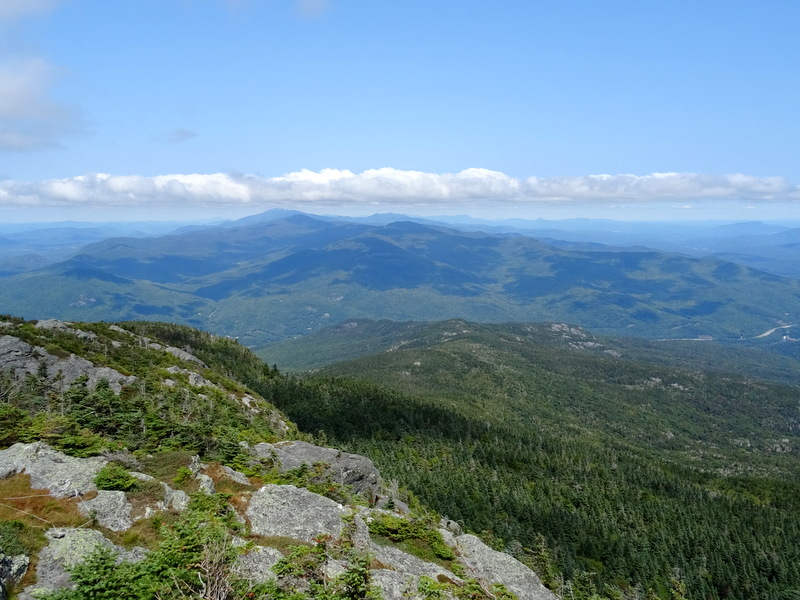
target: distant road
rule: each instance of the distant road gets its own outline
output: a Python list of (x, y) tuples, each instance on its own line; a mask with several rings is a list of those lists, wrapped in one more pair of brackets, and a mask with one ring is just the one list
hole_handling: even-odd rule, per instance
[(751, 339), (755, 339), (767, 337), (779, 329), (784, 329), (793, 327), (796, 325), (782, 325), (784, 326), (779, 326), (771, 329)]
[[(714, 339), (710, 336), (700, 336), (702, 337), (690, 338), (672, 338), (656, 339), (652, 341), (708, 341)], [(748, 339), (757, 339), (767, 337), (775, 332), (780, 329), (787, 329), (796, 326), (795, 324), (789, 324), (775, 327), (761, 334)]]

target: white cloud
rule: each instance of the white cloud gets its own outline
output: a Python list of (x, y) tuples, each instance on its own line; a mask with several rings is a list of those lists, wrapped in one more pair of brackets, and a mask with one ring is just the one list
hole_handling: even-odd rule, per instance
[(0, 61), (0, 150), (26, 151), (61, 145), (59, 141), (62, 137), (78, 133), (82, 129), (77, 111), (54, 101), (49, 97), (51, 88), (57, 79), (57, 70), (39, 57), (9, 59)]
[(58, 111), (56, 107), (44, 99), (45, 92), (52, 82), (54, 77), (54, 69), (43, 60), (37, 58), (17, 59), (0, 62), (0, 119), (27, 119), (48, 118)]
[(544, 204), (605, 205), (614, 202), (634, 203), (740, 201), (744, 203), (800, 202), (800, 188), (780, 178), (761, 178), (737, 174), (719, 176), (685, 173), (658, 173), (647, 175), (597, 175), (570, 177), (516, 179), (499, 172), (482, 169), (469, 169), (456, 173), (439, 174), (383, 168), (356, 173), (346, 170), (327, 169), (317, 172), (304, 170), (270, 178), (249, 175), (215, 174), (180, 174), (151, 177), (97, 174), (36, 182), (0, 181), (0, 206), (83, 207), (98, 206), (121, 207), (196, 207), (212, 208), (241, 207), (256, 210), (279, 206), (306, 209), (325, 207), (390, 206), (412, 210), (416, 207), (502, 207)]
[(295, 0), (295, 10), (302, 16), (308, 18), (313, 18), (318, 17), (330, 8), (330, 0)]
[[(16, 55), (12, 53), (0, 58), (0, 151), (28, 151), (60, 145), (60, 141), (63, 137), (79, 133), (82, 127), (77, 111), (52, 99), (51, 90), (59, 78), (59, 69), (39, 57)], [(54, 9), (61, 0), (0, 0), (0, 36), (4, 36), (8, 28), (21, 18), (41, 15)]]
[(0, 0), (0, 24), (10, 22), (23, 17), (45, 13), (53, 9), (57, 4), (59, 0)]

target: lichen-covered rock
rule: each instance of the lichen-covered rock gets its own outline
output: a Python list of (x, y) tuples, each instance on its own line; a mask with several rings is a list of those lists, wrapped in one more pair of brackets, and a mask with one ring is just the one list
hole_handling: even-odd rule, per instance
[(39, 595), (60, 589), (71, 585), (66, 568), (73, 566), (81, 562), (100, 544), (113, 548), (121, 560), (133, 562), (143, 559), (147, 551), (139, 548), (129, 551), (115, 545), (96, 530), (77, 528), (52, 528), (45, 533), (50, 543), (39, 553), (36, 575), (37, 579), (35, 584), (26, 588), (19, 596), (19, 600), (34, 600)]
[[(272, 430), (280, 437), (285, 437), (290, 433), (290, 428), (280, 413), (272, 409), (266, 417)], [(244, 398), (248, 398), (247, 394)]]
[(207, 494), (211, 495), (215, 493), (215, 487), (213, 479), (209, 476), (202, 473), (198, 473), (195, 477), (198, 481), (199, 487), (199, 491)]
[(371, 552), (375, 560), (397, 572), (405, 575), (426, 576), (436, 581), (453, 583), (459, 585), (463, 584), (463, 580), (453, 573), (434, 563), (423, 560), (392, 546), (384, 546), (373, 543)]
[(356, 550), (364, 552), (369, 551), (372, 543), (368, 526), (362, 514), (355, 514), (353, 518), (353, 526), (350, 532), (350, 541)]
[(283, 554), (277, 549), (268, 547), (256, 546), (255, 548), (237, 557), (233, 569), (236, 574), (254, 583), (264, 583), (275, 578), (275, 574), (271, 569), (277, 562), (283, 558)]
[(195, 372), (175, 366), (171, 366), (165, 370), (173, 374), (182, 374), (187, 376), (189, 384), (194, 387), (209, 387), (220, 388), (217, 385)]
[[(432, 596), (419, 592), (420, 577), (416, 575), (406, 573), (402, 573), (387, 569), (376, 569), (371, 572), (372, 580), (372, 585), (377, 587), (381, 592), (382, 600), (426, 600)], [(437, 591), (435, 597), (444, 600), (455, 600), (456, 597), (449, 591)]]
[(81, 458), (71, 457), (53, 449), (40, 441), (28, 444), (18, 443), (0, 452), (0, 480), (19, 473), (29, 474), (31, 481), (31, 487), (35, 489), (48, 489), (51, 495), (57, 498), (69, 497), (96, 490), (94, 479), (98, 471), (109, 462), (101, 457)]
[(246, 475), (227, 466), (222, 466), (222, 470), (227, 477), (233, 481), (242, 485), (248, 486), (252, 485)]
[(88, 332), (72, 327), (72, 323), (62, 321), (55, 319), (39, 320), (33, 327), (40, 329), (58, 331), (71, 334), (81, 339), (96, 339), (97, 335), (92, 332)]
[(492, 584), (502, 584), (521, 600), (557, 600), (555, 595), (545, 587), (534, 572), (510, 555), (492, 549), (474, 535), (467, 534), (456, 537), (457, 548), (461, 555), (461, 561), (467, 572), (467, 576), (475, 579), (483, 584), (486, 588), (490, 588)]
[(137, 471), (142, 468), (142, 463), (133, 453), (125, 449), (121, 450), (105, 450), (102, 455), (111, 462), (115, 462), (120, 464), (130, 471)]
[(113, 531), (125, 531), (130, 528), (133, 523), (131, 516), (132, 506), (122, 491), (110, 491), (104, 490), (98, 492), (97, 496), (93, 499), (80, 502), (78, 506), (82, 514), (95, 518), (98, 524)]
[(64, 358), (54, 356), (43, 348), (31, 345), (14, 336), (5, 335), (0, 337), (0, 370), (12, 372), (19, 380), (28, 375), (37, 375), (44, 369), (50, 382), (59, 389), (66, 390), (77, 378), (85, 375), (88, 379), (87, 386), (93, 390), (101, 379), (107, 380), (114, 393), (119, 393), (123, 385), (130, 384), (136, 381), (136, 377), (123, 375), (117, 371), (108, 367), (95, 367), (90, 361), (74, 355)]
[(288, 537), (311, 543), (319, 534), (326, 534), (336, 538), (340, 538), (344, 525), (342, 519), (348, 512), (343, 506), (334, 501), (304, 489), (289, 485), (280, 485), (268, 484), (253, 493), (245, 514), (250, 521), (252, 533), (259, 535)]
[(6, 596), (6, 588), (16, 585), (21, 581), (27, 571), (31, 558), (24, 554), (14, 555), (6, 555), (0, 552), (0, 600), (5, 600)]
[(182, 349), (170, 346), (165, 348), (165, 351), (182, 360), (195, 363), (203, 367), (206, 367), (206, 364), (201, 360), (192, 354)]
[(187, 493), (181, 490), (174, 490), (167, 484), (162, 482), (161, 484), (164, 490), (164, 499), (160, 502), (158, 507), (162, 510), (174, 510), (181, 512), (187, 509), (190, 501), (190, 499)]
[(397, 572), (393, 570), (385, 569), (376, 569), (371, 572), (371, 584), (380, 589), (383, 600), (401, 600), (412, 598), (411, 593), (417, 589), (419, 578), (416, 576)]
[(310, 466), (316, 463), (325, 463), (329, 465), (328, 470), (331, 480), (337, 483), (351, 486), (355, 492), (373, 498), (379, 494), (381, 478), (379, 472), (370, 459), (360, 455), (344, 452), (331, 448), (320, 447), (303, 441), (287, 441), (274, 444), (261, 443), (256, 445), (253, 449), (257, 456), (264, 458), (277, 457), (281, 471), (291, 470), (306, 464)]
[(208, 467), (208, 465), (201, 462), (199, 455), (195, 455), (191, 457), (189, 466), (188, 467), (194, 476), (197, 476), (200, 472)]

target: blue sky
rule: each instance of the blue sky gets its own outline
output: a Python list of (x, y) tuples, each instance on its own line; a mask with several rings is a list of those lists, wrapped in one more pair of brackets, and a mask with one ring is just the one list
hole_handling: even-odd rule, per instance
[(568, 0), (563, 2), (439, 0), (0, 0), (0, 219), (17, 220), (235, 217), (277, 207), (335, 214), (394, 212), (511, 217), (703, 218), (746, 219), (800, 218), (800, 117), (800, 4), (795, 0), (728, 1)]

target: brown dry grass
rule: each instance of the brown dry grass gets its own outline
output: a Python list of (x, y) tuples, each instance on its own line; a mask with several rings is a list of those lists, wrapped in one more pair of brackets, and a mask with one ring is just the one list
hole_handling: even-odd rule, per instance
[[(20, 474), (0, 481), (0, 521), (20, 521), (25, 527), (21, 535), (21, 542), (28, 548), (32, 550), (31, 563), (21, 582), (10, 591), (13, 598), (15, 592), (35, 583), (38, 553), (47, 543), (44, 532), (51, 527), (78, 527), (87, 523), (87, 518), (78, 511), (78, 498), (56, 499), (48, 496), (48, 490), (31, 488), (29, 475)], [(97, 493), (84, 495), (85, 500), (94, 497)]]
[(211, 462), (203, 472), (212, 478), (215, 484), (215, 488), (217, 492), (235, 494), (254, 489), (252, 485), (244, 485), (231, 480), (224, 472), (220, 463), (216, 462)]
[[(31, 527), (42, 529), (47, 529), (52, 526), (63, 527), (75, 527), (85, 524), (87, 520), (85, 516), (80, 513), (77, 506), (79, 499), (75, 498), (63, 499), (56, 499), (49, 496), (47, 489), (32, 489), (30, 483), (30, 476), (21, 474), (0, 481), (0, 520), (18, 520)], [(84, 495), (84, 499), (90, 499), (95, 493)]]

